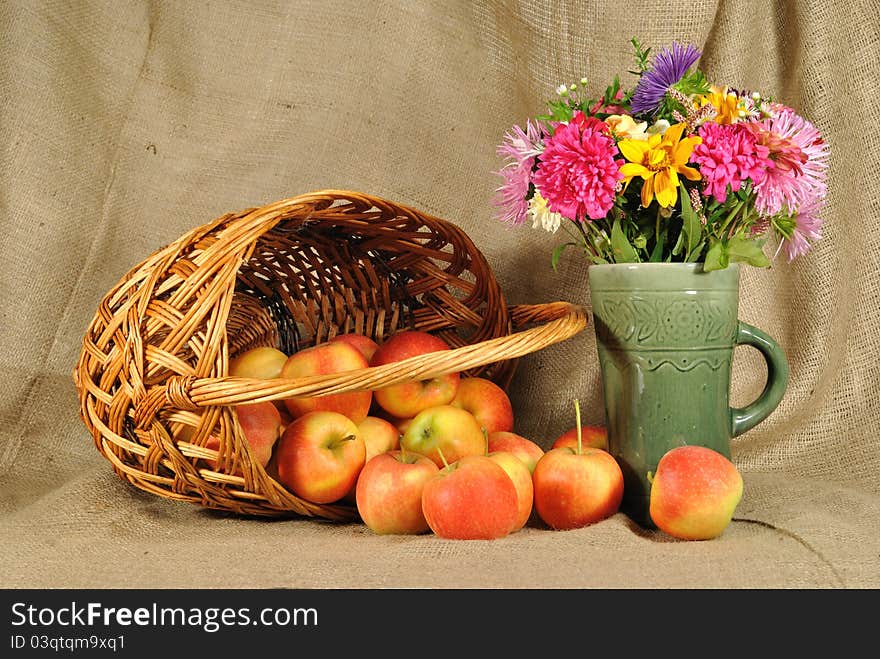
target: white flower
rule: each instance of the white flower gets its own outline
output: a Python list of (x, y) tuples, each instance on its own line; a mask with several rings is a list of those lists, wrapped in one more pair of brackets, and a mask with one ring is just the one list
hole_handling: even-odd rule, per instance
[(556, 89), (557, 94), (560, 95), (565, 95), (568, 93), (568, 89), (566, 85), (564, 84), (560, 84)]
[(532, 216), (534, 229), (540, 227), (551, 233), (555, 233), (561, 227), (562, 217), (560, 213), (551, 211), (548, 207), (545, 199), (536, 191), (529, 203), (528, 213)]
[(660, 119), (647, 129), (647, 134), (650, 135), (658, 134), (663, 135), (670, 126), (670, 124), (667, 120)]

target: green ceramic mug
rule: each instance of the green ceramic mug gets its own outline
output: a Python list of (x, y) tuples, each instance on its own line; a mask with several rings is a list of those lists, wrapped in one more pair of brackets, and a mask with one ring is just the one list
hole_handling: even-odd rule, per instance
[[(739, 265), (705, 273), (700, 264), (662, 263), (592, 265), (588, 272), (595, 332), (603, 384), (609, 449), (621, 465), (625, 481), (622, 510), (643, 527), (654, 527), (649, 515), (650, 477), (662, 456), (672, 448), (686, 444), (707, 446), (730, 458), (730, 440), (764, 420), (779, 405), (788, 383), (788, 365), (784, 352), (772, 338), (760, 330), (738, 320)], [(733, 352), (737, 344), (756, 347), (766, 360), (768, 377), (762, 394), (745, 408), (730, 408), (729, 398)]]

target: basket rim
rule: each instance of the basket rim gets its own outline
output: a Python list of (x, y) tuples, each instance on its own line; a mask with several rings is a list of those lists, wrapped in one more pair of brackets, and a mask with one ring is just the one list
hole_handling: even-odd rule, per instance
[(330, 374), (293, 378), (258, 379), (229, 376), (201, 378), (192, 375), (172, 376), (159, 388), (164, 390), (167, 401), (177, 407), (192, 410), (218, 405), (234, 405), (274, 401), (292, 397), (318, 397), (349, 392), (373, 390), (413, 380), (428, 379), (496, 362), (518, 358), (573, 337), (587, 327), (589, 316), (585, 306), (557, 301), (533, 305), (518, 305), (510, 307), (512, 316), (521, 318), (544, 319), (543, 324), (503, 336), (451, 349), (426, 353), (388, 364)]

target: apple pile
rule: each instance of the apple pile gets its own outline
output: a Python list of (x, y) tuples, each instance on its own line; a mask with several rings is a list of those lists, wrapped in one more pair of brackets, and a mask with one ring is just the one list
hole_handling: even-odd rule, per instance
[[(488, 379), (452, 373), (429, 379), (405, 382), (380, 389), (241, 405), (236, 406), (238, 422), (252, 453), (273, 478), (300, 498), (319, 504), (340, 503), (355, 506), (364, 524), (377, 534), (417, 534), (430, 532), (448, 539), (496, 539), (518, 531), (528, 523), (533, 513), (553, 531), (581, 528), (615, 515), (621, 504), (624, 486), (622, 471), (608, 450), (606, 427), (581, 424), (579, 403), (575, 400), (575, 425), (558, 437), (547, 451), (534, 441), (514, 432), (514, 411), (506, 391)], [(672, 450), (661, 461), (652, 480), (650, 515), (659, 529), (680, 539), (705, 539), (719, 536), (729, 522), (742, 494), (742, 479), (731, 462), (716, 452), (689, 445)], [(230, 362), (229, 375), (260, 379), (297, 378), (338, 373), (393, 363), (418, 355), (451, 349), (442, 338), (423, 331), (409, 330), (394, 333), (380, 344), (363, 334), (347, 333), (290, 355), (271, 347), (255, 347)], [(205, 445), (216, 450), (220, 443), (212, 436)]]
[[(452, 373), (420, 381), (409, 381), (372, 391), (342, 393), (236, 406), (238, 420), (252, 453), (274, 478), (297, 496), (317, 504), (342, 503), (355, 506), (366, 527), (379, 534), (414, 534), (430, 532), (450, 539), (494, 539), (523, 529), (534, 512), (552, 529), (577, 528), (615, 514), (620, 502), (622, 474), (607, 449), (604, 427), (579, 425), (560, 436), (546, 453), (539, 444), (514, 432), (514, 411), (506, 391), (489, 379)], [(395, 333), (380, 344), (362, 334), (348, 333), (289, 355), (273, 347), (260, 347), (244, 352), (230, 363), (231, 376), (265, 379), (294, 378), (337, 373), (397, 362), (411, 357), (451, 348), (442, 338), (424, 331), (406, 330)], [(216, 449), (219, 445), (213, 437), (205, 446)]]

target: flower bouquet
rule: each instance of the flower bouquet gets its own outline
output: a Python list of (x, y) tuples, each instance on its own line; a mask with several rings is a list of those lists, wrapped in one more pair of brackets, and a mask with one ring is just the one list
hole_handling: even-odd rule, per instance
[(756, 92), (713, 85), (695, 65), (701, 54), (694, 46), (674, 43), (649, 60), (650, 51), (634, 39), (637, 82), (633, 88), (623, 89), (618, 76), (599, 99), (588, 97), (588, 79), (556, 89), (557, 97), (548, 103), (548, 112), (508, 131), (497, 151), (506, 161), (499, 173), (503, 180), (495, 200), (499, 219), (515, 226), (526, 222), (554, 233), (563, 226), (572, 238), (553, 249), (551, 263), (555, 269), (565, 248), (578, 247), (592, 264), (647, 262), (699, 262), (706, 271), (724, 269), (733, 261), (767, 268), (771, 262), (763, 248), (771, 238), (776, 246), (772, 259), (783, 253), (791, 260), (807, 251), (822, 236), (820, 211), (825, 201), (829, 148), (815, 126), (788, 107)]

